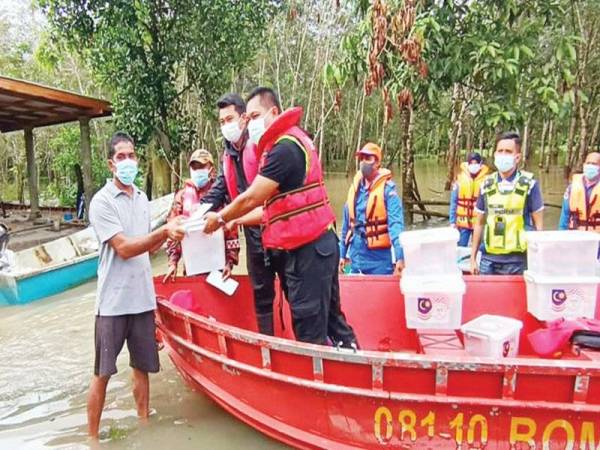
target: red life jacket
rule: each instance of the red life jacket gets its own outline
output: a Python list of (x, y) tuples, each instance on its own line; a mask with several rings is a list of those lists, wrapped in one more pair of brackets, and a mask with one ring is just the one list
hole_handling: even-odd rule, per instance
[(304, 153), (306, 164), (306, 172), (303, 186), (288, 192), (275, 194), (264, 204), (262, 242), (265, 248), (292, 250), (318, 239), (335, 221), (335, 215), (330, 205), (324, 182), (318, 154), (312, 141), (303, 130), (298, 127), (303, 113), (302, 108), (296, 107), (285, 111), (271, 124), (259, 141), (257, 154), (261, 156), (261, 162), (260, 167), (264, 166), (267, 154), (279, 142), (283, 140), (289, 140), (297, 144)]
[[(248, 141), (241, 153), (242, 157), (242, 166), (248, 185), (250, 185), (258, 173), (258, 161), (256, 145)], [(237, 174), (233, 157), (226, 151), (223, 153), (223, 170), (225, 177), (226, 186), (231, 200), (235, 199), (239, 194), (237, 184)]]
[(190, 216), (198, 206), (200, 202), (200, 198), (198, 190), (192, 180), (186, 180), (183, 188), (182, 199), (182, 215), (186, 217)]

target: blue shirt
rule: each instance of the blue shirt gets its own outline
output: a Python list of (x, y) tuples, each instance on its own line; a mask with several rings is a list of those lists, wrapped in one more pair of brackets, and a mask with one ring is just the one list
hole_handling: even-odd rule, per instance
[[(569, 201), (571, 190), (571, 184), (569, 184), (565, 191), (563, 199), (561, 212), (558, 229), (561, 230), (567, 230), (569, 223), (569, 212), (570, 210), (569, 205)], [(588, 185), (584, 183), (585, 190), (586, 204), (588, 204), (592, 191), (598, 182)]]
[(450, 197), (449, 224), (456, 224), (457, 216), (458, 198), (459, 186), (457, 182), (452, 184), (452, 188)]
[[(531, 214), (543, 210), (544, 206), (540, 185), (536, 180), (532, 180), (530, 186), (529, 191), (527, 195), (525, 207), (523, 215), (526, 230), (534, 230)], [(483, 248), (483, 253), (487, 259), (496, 262), (505, 263), (522, 262), (527, 254), (518, 252), (504, 255), (488, 254)], [(487, 211), (487, 206), (485, 197), (480, 190), (480, 194), (477, 200), (475, 208), (476, 212), (485, 214)], [(504, 179), (509, 182), (514, 182), (520, 173), (517, 169), (510, 177)], [(498, 182), (501, 181), (500, 173), (496, 173)]]
[(340, 258), (350, 258), (353, 269), (368, 272), (378, 269), (390, 267), (395, 261), (404, 259), (399, 237), (404, 228), (402, 204), (393, 181), (387, 181), (384, 188), (384, 200), (388, 217), (387, 222), (392, 248), (388, 249), (369, 249), (366, 240), (361, 234), (364, 230), (364, 225), (366, 221), (366, 212), (368, 197), (368, 190), (363, 182), (360, 183), (356, 198), (356, 229), (347, 247), (345, 240), (350, 225), (348, 205), (344, 206), (342, 233), (340, 241)]

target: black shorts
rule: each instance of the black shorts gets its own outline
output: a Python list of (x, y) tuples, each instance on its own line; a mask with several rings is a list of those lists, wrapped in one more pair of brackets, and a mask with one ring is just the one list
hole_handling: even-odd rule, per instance
[(130, 366), (141, 371), (155, 373), (159, 371), (159, 363), (158, 350), (155, 335), (154, 311), (148, 311), (142, 313), (116, 316), (96, 316), (95, 325), (95, 355), (94, 374), (98, 376), (109, 376), (117, 373), (116, 360), (126, 340), (130, 356)]

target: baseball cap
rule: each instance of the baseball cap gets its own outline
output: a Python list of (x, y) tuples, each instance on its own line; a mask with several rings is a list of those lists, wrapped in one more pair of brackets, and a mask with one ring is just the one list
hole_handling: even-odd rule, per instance
[(481, 163), (482, 162), (482, 158), (480, 154), (476, 152), (471, 152), (467, 154), (466, 161), (468, 163), (473, 160), (477, 161), (477, 163)]
[(367, 142), (356, 154), (357, 157), (361, 155), (374, 155), (380, 162), (382, 159), (382, 151), (380, 147), (376, 144), (375, 143)]
[(188, 165), (189, 164), (190, 164), (195, 161), (195, 162), (199, 162), (201, 164), (206, 164), (210, 162), (213, 166), (214, 164), (214, 160), (212, 156), (208, 150), (204, 149), (199, 149), (194, 151), (190, 157)]

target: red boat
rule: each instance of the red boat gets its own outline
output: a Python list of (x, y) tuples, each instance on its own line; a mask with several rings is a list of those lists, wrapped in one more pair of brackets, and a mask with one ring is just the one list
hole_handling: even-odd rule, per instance
[[(526, 311), (525, 285), (521, 276), (465, 277), (467, 288), (463, 305), (463, 323), (485, 313), (514, 317), (523, 321), (518, 357), (499, 359), (470, 357), (464, 350), (460, 333), (419, 332), (407, 329), (404, 317), (404, 300), (400, 292), (398, 278), (361, 276), (341, 278), (342, 305), (349, 321), (356, 331), (362, 350), (356, 351), (296, 342), (293, 338), (289, 313), (284, 303), (276, 324), (276, 338), (257, 334), (250, 283), (246, 277), (239, 277), (240, 286), (234, 296), (228, 297), (205, 283), (203, 277), (181, 278), (174, 283), (163, 285), (158, 277), (155, 281), (159, 301), (157, 321), (162, 338), (174, 364), (191, 387), (206, 393), (233, 415), (264, 433), (294, 447), (336, 449), (389, 447), (393, 448), (440, 449), (597, 449), (600, 444), (600, 353), (565, 354), (561, 359), (542, 359), (535, 356), (526, 338), (527, 334), (542, 325)], [(166, 300), (177, 290), (192, 290), (194, 302), (190, 309), (183, 309)]]

